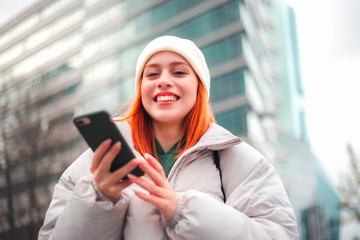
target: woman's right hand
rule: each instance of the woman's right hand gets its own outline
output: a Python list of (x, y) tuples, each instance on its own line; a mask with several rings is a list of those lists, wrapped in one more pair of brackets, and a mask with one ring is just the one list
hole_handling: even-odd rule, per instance
[(103, 194), (109, 198), (114, 199), (119, 199), (124, 188), (128, 187), (132, 183), (128, 180), (120, 180), (136, 167), (139, 161), (137, 158), (132, 160), (122, 167), (113, 172), (110, 171), (111, 164), (115, 157), (121, 149), (121, 145), (120, 142), (115, 143), (110, 149), (111, 142), (110, 138), (100, 144), (98, 148), (95, 150), (90, 169), (94, 177), (96, 184), (98, 188)]

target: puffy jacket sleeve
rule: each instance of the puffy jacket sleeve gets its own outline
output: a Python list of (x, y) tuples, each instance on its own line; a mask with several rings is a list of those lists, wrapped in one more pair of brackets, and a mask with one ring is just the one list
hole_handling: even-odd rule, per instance
[(290, 203), (282, 183), (272, 165), (260, 154), (246, 143), (242, 143), (231, 148), (220, 152), (220, 162), (223, 178), (223, 184), (227, 200), (225, 204), (207, 194), (193, 190), (186, 191), (178, 194), (179, 202), (177, 212), (171, 221), (166, 224), (166, 231), (171, 239), (298, 239), (297, 226), (293, 209)]
[(92, 152), (87, 151), (82, 155), (64, 172), (59, 181), (55, 186), (52, 200), (45, 217), (44, 224), (40, 230), (38, 239), (51, 239), (55, 240), (64, 239), (121, 239), (123, 224), (128, 204), (128, 198), (125, 190), (119, 200), (114, 204), (112, 201), (105, 199), (101, 196), (96, 188), (94, 179), (89, 170), (89, 166), (88, 162), (91, 161), (91, 156)]

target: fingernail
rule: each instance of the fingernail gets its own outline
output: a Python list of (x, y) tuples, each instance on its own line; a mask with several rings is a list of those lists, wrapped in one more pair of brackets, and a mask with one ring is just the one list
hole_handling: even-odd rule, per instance
[(102, 143), (107, 146), (108, 145), (111, 143), (111, 139), (107, 139)]
[(145, 152), (144, 157), (146, 160), (151, 157), (153, 156), (148, 153), (146, 153)]
[(135, 181), (137, 178), (137, 177), (130, 173), (128, 173), (127, 176), (131, 181)]
[(121, 145), (121, 142), (120, 141), (116, 142), (113, 146), (115, 151), (116, 150), (120, 150), (119, 149)]
[(140, 191), (134, 189), (134, 193), (138, 196), (139, 196), (139, 197), (143, 195), (144, 193)]

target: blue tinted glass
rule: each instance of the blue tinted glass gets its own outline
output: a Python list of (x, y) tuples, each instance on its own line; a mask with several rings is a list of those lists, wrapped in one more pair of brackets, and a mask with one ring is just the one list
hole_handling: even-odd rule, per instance
[(140, 15), (128, 24), (134, 24), (136, 28), (136, 31), (141, 31), (142, 35), (145, 32), (151, 31), (156, 25), (166, 21), (186, 10), (206, 0), (201, 0), (189, 1), (187, 0), (179, 1), (171, 0), (173, 1), (168, 1), (162, 4), (157, 6), (151, 11), (146, 12)]
[(164, 32), (164, 35), (173, 35), (178, 36), (184, 38), (195, 39), (222, 27), (232, 22), (239, 21), (240, 17), (239, 14), (238, 3), (234, 2), (229, 3), (221, 6), (203, 14), (196, 17), (168, 31)]
[(225, 39), (223, 39), (217, 42), (202, 48), (202, 50), (205, 56), (208, 66), (211, 67), (222, 62), (238, 57), (242, 56), (242, 48), (241, 33), (237, 33), (237, 34), (231, 36)]
[[(205, 1), (206, 0), (184, 1), (168, 1), (155, 7), (151, 11), (145, 12), (128, 21), (119, 31), (119, 36), (126, 36), (128, 39), (136, 35), (145, 35), (157, 28), (160, 24), (167, 21), (173, 17), (184, 11), (189, 10), (189, 8), (195, 6), (195, 5)], [(147, 42), (153, 39), (153, 36), (142, 43), (132, 47), (123, 50), (119, 56), (119, 63), (123, 73), (130, 72), (136, 63), (136, 59)]]
[(247, 118), (246, 120), (248, 110), (248, 106), (244, 106), (236, 109), (233, 109), (229, 111), (220, 113), (221, 114), (216, 114), (216, 121), (222, 126), (236, 135), (247, 135)]
[(214, 102), (231, 97), (235, 95), (244, 95), (245, 93), (244, 76), (244, 71), (243, 69), (239, 69), (239, 70), (220, 76), (211, 80), (211, 101)]

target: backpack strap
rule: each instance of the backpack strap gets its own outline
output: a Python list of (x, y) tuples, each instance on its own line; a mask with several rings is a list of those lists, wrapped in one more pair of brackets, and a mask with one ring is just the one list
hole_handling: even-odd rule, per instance
[(218, 151), (214, 151), (214, 163), (216, 167), (219, 171), (220, 178), (221, 182), (221, 190), (223, 195), (224, 201), (225, 203), (226, 201), (226, 197), (225, 192), (223, 187), (222, 178), (222, 173), (220, 167), (220, 160)]

